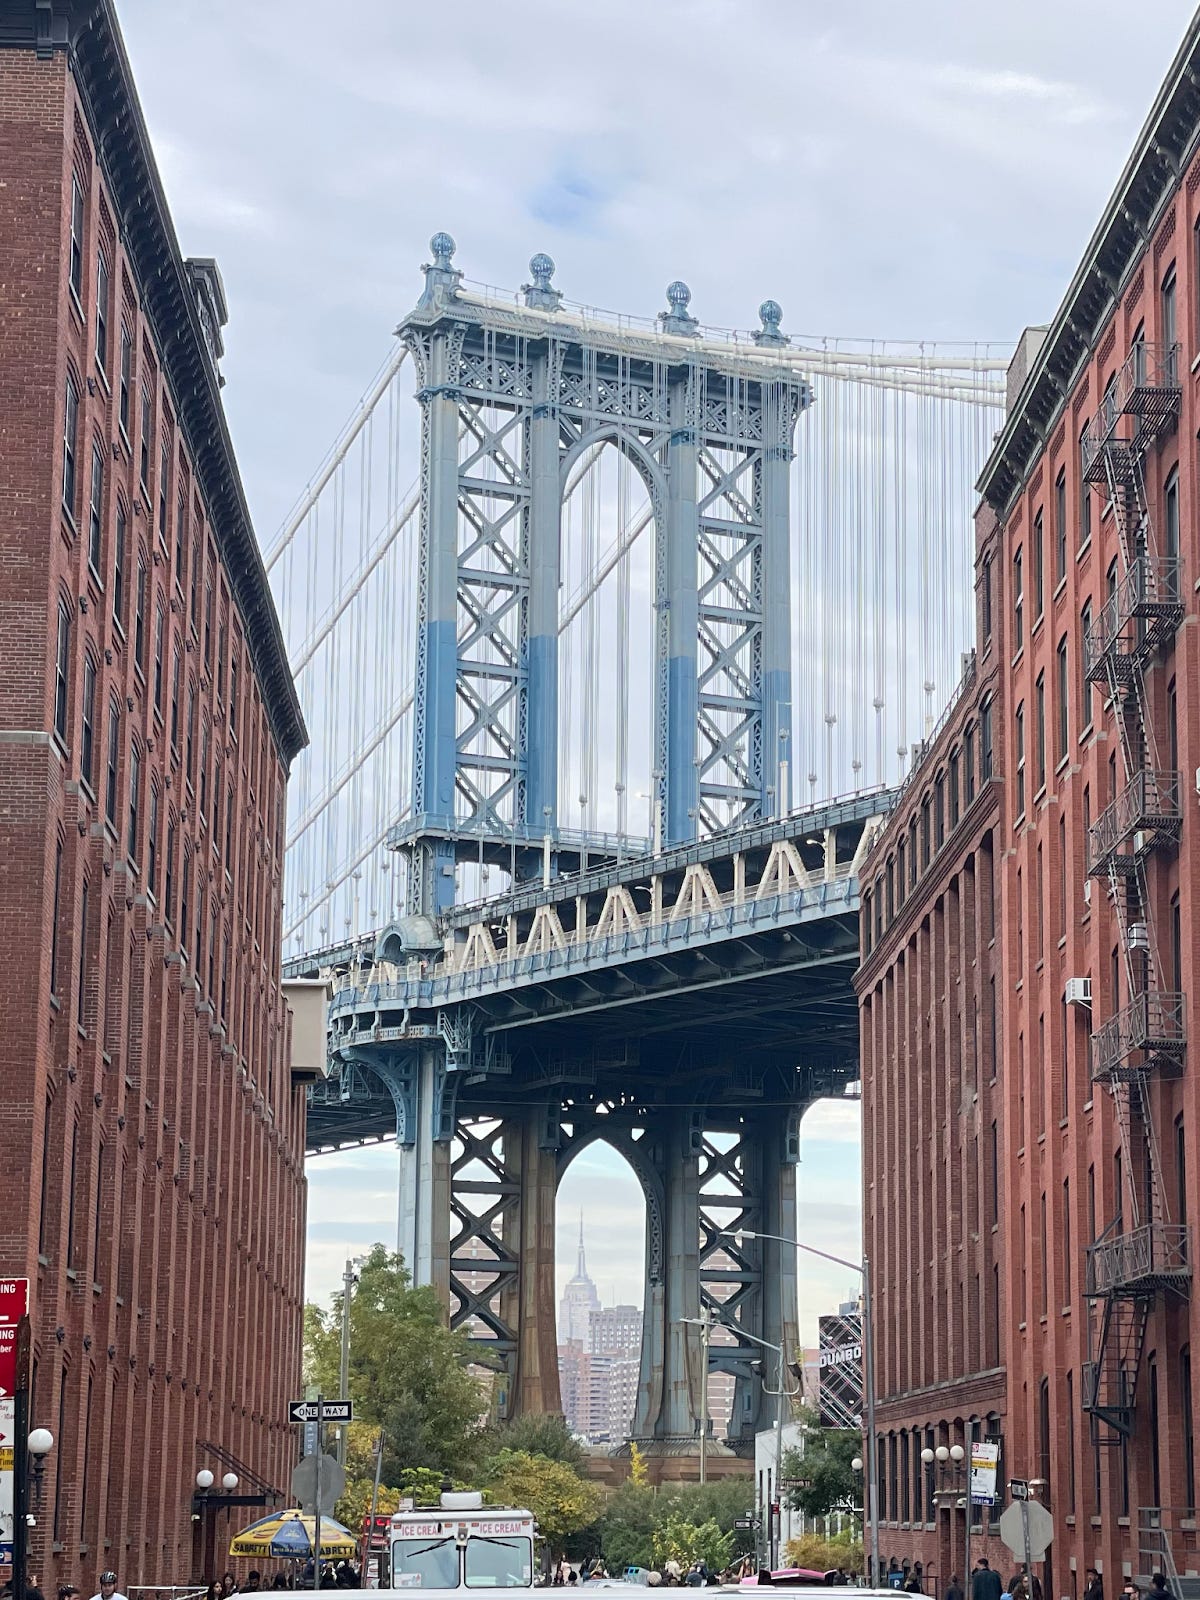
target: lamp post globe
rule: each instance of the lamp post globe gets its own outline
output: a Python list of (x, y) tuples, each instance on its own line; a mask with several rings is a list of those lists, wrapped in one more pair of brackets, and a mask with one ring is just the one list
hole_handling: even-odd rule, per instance
[(222, 1486), (227, 1492), (231, 1492), (238, 1487), (239, 1479), (235, 1473), (231, 1472), (227, 1472), (222, 1479)]
[(861, 1472), (864, 1464), (861, 1456), (855, 1456), (850, 1463), (852, 1471)]
[(965, 1450), (963, 1446), (959, 1444), (952, 1445), (949, 1450), (950, 1457), (956, 1464), (962, 1462), (965, 1457)]
[(214, 1482), (214, 1475), (209, 1469), (201, 1469), (196, 1475), (195, 1483), (198, 1489), (202, 1491), (206, 1491), (212, 1487)]
[(950, 1450), (944, 1445), (939, 1445), (935, 1452), (935, 1457), (937, 1461), (944, 1464), (950, 1459)]
[(29, 1433), (27, 1439), (27, 1448), (30, 1454), (38, 1458), (43, 1457), (52, 1449), (54, 1442), (53, 1436), (49, 1429), (41, 1428), (36, 1428)]
[(932, 1448), (927, 1447), (921, 1450), (921, 1459), (922, 1463), (928, 1466), (934, 1462), (935, 1456)]

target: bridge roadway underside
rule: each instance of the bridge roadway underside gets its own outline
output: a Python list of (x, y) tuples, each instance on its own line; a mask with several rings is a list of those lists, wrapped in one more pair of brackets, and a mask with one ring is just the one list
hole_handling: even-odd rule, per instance
[(702, 1357), (694, 1319), (705, 1305), (716, 1320), (709, 1365), (736, 1377), (728, 1448), (745, 1455), (777, 1403), (763, 1394), (760, 1341), (796, 1348), (795, 1254), (766, 1241), (729, 1238), (739, 1229), (793, 1236), (800, 1117), (815, 1098), (849, 1093), (857, 1078), (857, 1012), (852, 984), (859, 949), (857, 866), (884, 802), (878, 796), (787, 823), (761, 826), (711, 850), (695, 846), (518, 891), (483, 907), (456, 909), (440, 925), (441, 952), (406, 959), (387, 928), (369, 941), (289, 966), (331, 976), (330, 1078), (311, 1092), (308, 1147), (313, 1154), (396, 1135), (401, 1150), (399, 1244), (418, 1281), (435, 1283), (497, 1377), (496, 1404), (501, 1415), (561, 1410), (555, 1319), (555, 1207), (558, 1184), (574, 1156), (595, 1140), (607, 1142), (630, 1162), (646, 1202), (644, 1326), (633, 1438), (658, 1458), (687, 1457), (696, 1451)]

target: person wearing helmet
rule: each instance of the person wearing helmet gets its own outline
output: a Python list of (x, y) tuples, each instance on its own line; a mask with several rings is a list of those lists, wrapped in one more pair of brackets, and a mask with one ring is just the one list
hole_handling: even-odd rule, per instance
[(126, 1597), (117, 1590), (117, 1577), (114, 1571), (106, 1570), (101, 1573), (99, 1580), (100, 1590), (91, 1600), (126, 1600)]

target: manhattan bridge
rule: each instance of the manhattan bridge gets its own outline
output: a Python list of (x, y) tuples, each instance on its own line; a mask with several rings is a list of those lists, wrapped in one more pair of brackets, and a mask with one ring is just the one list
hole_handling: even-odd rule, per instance
[(708, 1366), (736, 1375), (728, 1447), (742, 1455), (774, 1412), (755, 1369), (763, 1342), (796, 1347), (795, 1251), (748, 1233), (794, 1236), (800, 1117), (817, 1098), (857, 1092), (858, 867), (939, 714), (972, 664), (972, 487), (1003, 414), (1006, 353), (982, 345), (908, 345), (789, 336), (779, 304), (765, 299), (749, 334), (704, 328), (679, 281), (654, 320), (598, 312), (565, 299), (543, 254), (517, 294), (469, 283), (454, 263), (454, 240), (435, 235), (421, 293), (377, 378), (265, 555), (314, 742), (291, 781), (284, 943), (287, 972), (329, 982), (329, 1078), (310, 1090), (310, 1154), (395, 1139), (401, 1151), (398, 1243), (418, 1282), (433, 1283), (494, 1373), (500, 1415), (560, 1410), (554, 1300), (556, 1187), (572, 1159), (600, 1139), (627, 1158), (646, 1203), (643, 1351), (633, 1437), (658, 1457), (695, 1452), (703, 1386), (700, 1308), (715, 1321)]

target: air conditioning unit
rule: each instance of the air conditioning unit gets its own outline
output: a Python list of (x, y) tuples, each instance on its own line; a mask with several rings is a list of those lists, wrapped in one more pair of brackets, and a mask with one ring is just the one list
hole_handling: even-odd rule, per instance
[(1090, 878), (1085, 878), (1083, 884), (1083, 898), (1086, 904), (1090, 906), (1092, 895), (1092, 886)]
[(1148, 832), (1139, 829), (1133, 836), (1134, 853), (1140, 855), (1146, 849), (1150, 836)]
[(1149, 930), (1144, 922), (1139, 921), (1130, 924), (1127, 937), (1127, 947), (1132, 952), (1148, 952), (1150, 948)]
[(1065, 1000), (1068, 1005), (1086, 1006), (1090, 1007), (1092, 1002), (1092, 982), (1089, 976), (1068, 978), (1065, 988)]

